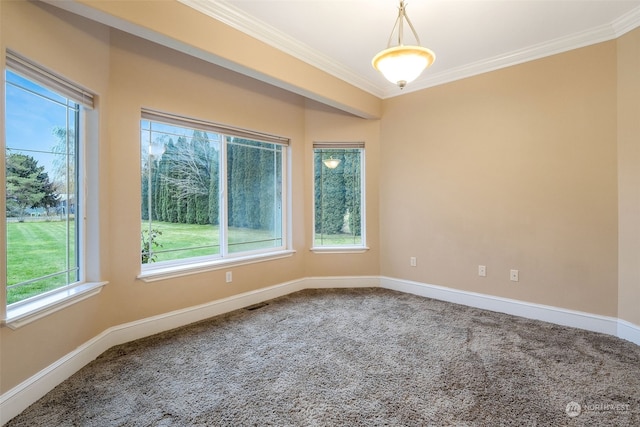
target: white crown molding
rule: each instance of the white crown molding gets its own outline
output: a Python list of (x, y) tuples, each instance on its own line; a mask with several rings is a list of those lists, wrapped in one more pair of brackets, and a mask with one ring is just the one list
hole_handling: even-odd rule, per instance
[(611, 25), (615, 34), (615, 38), (617, 38), (636, 28), (640, 27), (640, 6), (621, 16), (613, 21)]
[(223, 1), (199, 0), (177, 0), (180, 2), (202, 13), (207, 15), (292, 56), (327, 73), (376, 96), (382, 97), (383, 93), (377, 85), (359, 75), (347, 67), (337, 62), (332, 58), (291, 37), (278, 29), (248, 15), (239, 9)]
[[(638, 7), (609, 24), (605, 24), (594, 28), (514, 51), (458, 67), (436, 74), (429, 75), (428, 70), (423, 76), (406, 87), (403, 93), (408, 93), (447, 83), (485, 73), (554, 55), (576, 49), (615, 39), (640, 26), (640, 7)], [(388, 88), (385, 92), (383, 99), (401, 95), (393, 88)]]
[(425, 73), (423, 77), (413, 82), (400, 93), (394, 85), (386, 84), (382, 86), (364, 78), (347, 67), (327, 56), (294, 39), (276, 28), (245, 14), (239, 9), (223, 1), (199, 0), (178, 0), (182, 3), (299, 59), (344, 81), (383, 99), (394, 97), (515, 65), (617, 38), (626, 33), (640, 26), (640, 6), (611, 22), (591, 29), (511, 52), (507, 52), (491, 58), (464, 65), (435, 74)]
[(0, 426), (4, 424), (111, 347), (249, 306), (305, 289), (373, 287), (379, 287), (474, 307), (612, 335), (640, 345), (640, 326), (620, 319), (556, 307), (543, 305), (400, 279), (381, 276), (336, 276), (332, 277), (308, 277), (248, 292), (112, 327), (97, 335), (69, 353), (0, 396)]

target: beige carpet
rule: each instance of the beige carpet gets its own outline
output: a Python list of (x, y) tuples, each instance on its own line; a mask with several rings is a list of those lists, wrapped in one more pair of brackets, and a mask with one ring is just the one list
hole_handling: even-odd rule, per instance
[(490, 312), (381, 289), (350, 289), (346, 290), (307, 290), (269, 301), (268, 305), (240, 310), (199, 323), (110, 349), (8, 423), (8, 426), (348, 426), (431, 426), (640, 426), (640, 346), (609, 336)]

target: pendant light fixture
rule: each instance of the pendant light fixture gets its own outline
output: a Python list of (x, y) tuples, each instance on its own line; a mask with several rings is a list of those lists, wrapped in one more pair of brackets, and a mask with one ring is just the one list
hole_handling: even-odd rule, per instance
[[(402, 89), (410, 82), (414, 80), (428, 67), (434, 62), (435, 58), (434, 52), (424, 47), (420, 46), (419, 38), (411, 22), (406, 14), (404, 1), (401, 0), (399, 6), (399, 12), (390, 36), (388, 43), (387, 48), (378, 53), (372, 60), (373, 67), (382, 73), (386, 79), (397, 85)], [(403, 38), (404, 20), (408, 24), (416, 40), (417, 45), (404, 45)], [(398, 45), (392, 47), (391, 45), (396, 29), (398, 30), (397, 39)]]
[(330, 169), (335, 169), (340, 164), (341, 160), (339, 159), (333, 159), (332, 156), (330, 158), (326, 159), (323, 160), (324, 165)]

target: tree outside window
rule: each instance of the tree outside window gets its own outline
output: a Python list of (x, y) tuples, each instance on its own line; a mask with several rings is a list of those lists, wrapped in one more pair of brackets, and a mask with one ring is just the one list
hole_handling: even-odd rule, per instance
[(201, 122), (194, 128), (188, 121), (182, 125), (179, 119), (171, 117), (166, 122), (146, 119), (144, 112), (141, 124), (142, 171), (141, 178), (142, 201), (141, 264), (169, 262), (186, 262), (227, 257), (232, 255), (266, 252), (284, 249), (285, 245), (283, 230), (284, 215), (283, 210), (283, 167), (286, 144), (267, 142), (228, 133), (218, 127)]
[[(78, 249), (80, 245), (76, 216), (79, 200), (77, 190), (77, 155), (80, 105), (58, 92), (48, 88), (39, 82), (48, 80), (47, 71), (41, 71), (30, 63), (25, 75), (7, 69), (5, 73), (6, 106), (5, 111), (6, 134), (5, 161), (6, 204), (5, 218), (7, 235), (6, 248), (6, 280), (7, 304), (13, 304), (80, 282), (80, 269)], [(8, 63), (15, 64), (14, 57), (8, 57)], [(24, 75), (37, 77), (33, 81)]]
[(314, 247), (339, 247), (352, 246), (357, 247), (364, 246), (363, 207), (363, 168), (364, 144), (356, 143), (314, 143)]

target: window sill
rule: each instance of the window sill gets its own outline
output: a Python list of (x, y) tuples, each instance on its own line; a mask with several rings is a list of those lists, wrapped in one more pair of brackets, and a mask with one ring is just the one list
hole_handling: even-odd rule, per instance
[(334, 254), (347, 253), (363, 253), (367, 252), (370, 248), (365, 246), (347, 246), (343, 247), (339, 246), (325, 246), (323, 247), (313, 247), (309, 250), (315, 253), (330, 253)]
[(137, 278), (145, 282), (151, 282), (211, 271), (249, 264), (268, 261), (290, 257), (297, 251), (294, 250), (282, 250), (284, 251), (273, 252), (233, 258), (229, 258), (195, 263), (174, 264), (169, 266), (149, 267), (145, 268)]
[(20, 303), (7, 307), (7, 317), (3, 324), (14, 330), (69, 306), (95, 295), (97, 295), (108, 282), (90, 282), (55, 292), (28, 302)]

